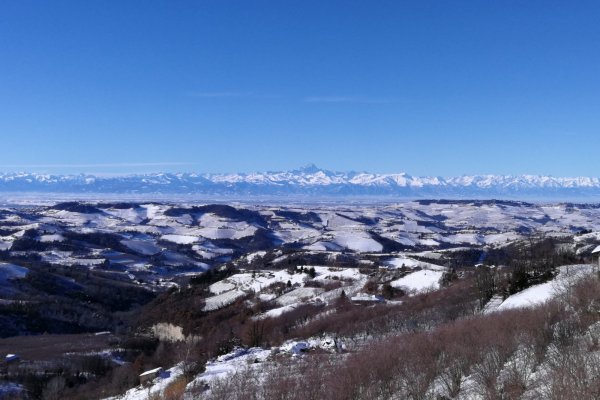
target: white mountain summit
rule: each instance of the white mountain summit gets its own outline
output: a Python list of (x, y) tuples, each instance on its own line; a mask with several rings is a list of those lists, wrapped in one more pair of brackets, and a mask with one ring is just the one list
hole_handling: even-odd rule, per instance
[(158, 173), (110, 177), (87, 175), (54, 175), (30, 173), (0, 173), (0, 192), (102, 193), (170, 193), (215, 196), (264, 195), (287, 196), (391, 196), (403, 198), (523, 198), (550, 199), (585, 199), (600, 198), (600, 179), (596, 177), (577, 177), (571, 178), (530, 175), (469, 175), (457, 177), (416, 177), (403, 173), (379, 174), (364, 172), (338, 172), (321, 169), (311, 164), (299, 169), (288, 171), (241, 173)]

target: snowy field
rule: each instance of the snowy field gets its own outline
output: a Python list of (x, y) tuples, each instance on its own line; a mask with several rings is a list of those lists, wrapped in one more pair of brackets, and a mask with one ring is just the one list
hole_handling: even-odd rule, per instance
[(492, 304), (485, 308), (486, 313), (505, 310), (509, 309), (533, 307), (559, 296), (564, 293), (578, 281), (585, 278), (591, 274), (598, 272), (598, 265), (582, 264), (584, 265), (570, 265), (560, 267), (558, 273), (554, 278), (547, 282), (529, 287), (522, 291), (512, 295), (501, 301), (495, 300)]
[(391, 282), (392, 287), (401, 288), (410, 293), (420, 293), (439, 289), (439, 282), (443, 274), (443, 271), (437, 270), (427, 270), (423, 270), (415, 271), (397, 280)]

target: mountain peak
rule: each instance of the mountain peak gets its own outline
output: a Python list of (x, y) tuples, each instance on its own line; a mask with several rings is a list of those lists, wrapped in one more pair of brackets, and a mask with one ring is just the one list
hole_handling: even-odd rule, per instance
[(207, 196), (269, 195), (294, 196), (389, 196), (393, 198), (422, 198), (471, 199), (475, 198), (524, 199), (562, 199), (566, 200), (583, 199), (597, 201), (600, 197), (600, 179), (593, 177), (576, 177), (572, 178), (525, 175), (512, 176), (494, 175), (468, 175), (457, 177), (416, 177), (405, 173), (395, 174), (382, 174), (362, 172), (334, 172), (322, 169), (313, 164), (308, 164), (295, 171), (245, 174), (217, 174), (187, 173), (181, 174), (161, 173), (121, 176), (65, 175), (48, 175), (29, 173), (0, 174), (0, 193), (34, 192), (41, 193), (112, 193), (116, 194), (137, 193), (189, 194)]
[(308, 174), (313, 174), (319, 172), (324, 171), (324, 170), (318, 167), (313, 163), (309, 163), (299, 168), (297, 171), (300, 172)]

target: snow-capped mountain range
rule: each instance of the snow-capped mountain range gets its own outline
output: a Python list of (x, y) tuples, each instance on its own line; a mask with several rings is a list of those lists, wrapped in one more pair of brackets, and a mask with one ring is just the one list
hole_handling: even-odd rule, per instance
[(158, 173), (107, 177), (81, 174), (77, 175), (54, 175), (31, 173), (0, 173), (0, 192), (83, 193), (147, 194), (155, 193), (207, 196), (311, 196), (339, 197), (366, 196), (412, 198), (515, 198), (570, 199), (600, 198), (600, 177), (577, 177), (571, 178), (531, 175), (473, 175), (447, 178), (439, 177), (415, 177), (405, 173), (381, 174), (362, 172), (337, 172), (320, 169), (312, 164), (296, 170), (279, 172), (236, 173)]

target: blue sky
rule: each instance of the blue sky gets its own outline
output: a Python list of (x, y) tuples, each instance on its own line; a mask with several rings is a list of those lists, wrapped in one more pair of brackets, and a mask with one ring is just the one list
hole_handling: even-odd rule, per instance
[(375, 1), (226, 1), (37, 1), (2, 1), (0, 16), (0, 171), (127, 173), (161, 171), (223, 172), (292, 169), (311, 162), (332, 170), (360, 170), (446, 176), (482, 173), (511, 174), (600, 175), (598, 159), (600, 124), (600, 2), (590, 1)]

